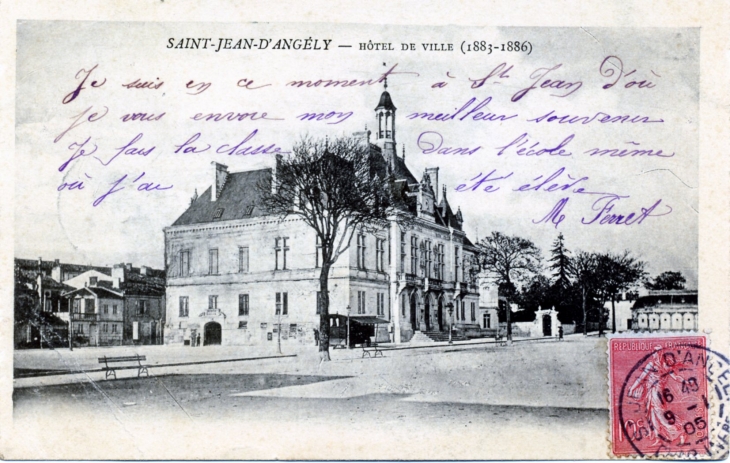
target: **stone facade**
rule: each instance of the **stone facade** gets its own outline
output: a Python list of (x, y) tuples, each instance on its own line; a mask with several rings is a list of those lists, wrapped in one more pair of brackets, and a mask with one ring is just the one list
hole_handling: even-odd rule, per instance
[(637, 299), (632, 308), (631, 330), (636, 331), (696, 331), (698, 326), (698, 292), (694, 290), (664, 290), (660, 291), (650, 291)]
[[(167, 274), (165, 344), (197, 344), (200, 334), (202, 344), (246, 345), (275, 342), (280, 333), (282, 342), (313, 343), (314, 329), (318, 328), (319, 256), (315, 232), (296, 216), (283, 220), (265, 215), (259, 204), (255, 186), (275, 175), (274, 169), (229, 173), (226, 166), (212, 162), (210, 189), (192, 199), (190, 206), (173, 225), (164, 230)], [(329, 280), (330, 314), (349, 315), (352, 319), (368, 316), (388, 321), (389, 338), (396, 343), (407, 342), (416, 331), (444, 331), (449, 328), (448, 307), (452, 304), (457, 329), (478, 328), (479, 300), (475, 264), (476, 249), (462, 229), (462, 211), (453, 212), (446, 198), (446, 187), (439, 196), (438, 168), (427, 169), (419, 182), (405, 165), (405, 157), (396, 154), (395, 108), (389, 93), (384, 91), (376, 108), (376, 132), (362, 132), (356, 135), (369, 145), (370, 151), (396, 178), (408, 206), (392, 216), (389, 226), (379, 231), (356, 233), (349, 249), (333, 266)]]

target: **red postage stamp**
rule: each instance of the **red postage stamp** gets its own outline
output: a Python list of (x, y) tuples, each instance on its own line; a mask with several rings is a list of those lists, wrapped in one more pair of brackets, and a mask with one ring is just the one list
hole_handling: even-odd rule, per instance
[(650, 336), (646, 337), (622, 337), (609, 339), (609, 362), (611, 437), (612, 452), (614, 456), (709, 455), (710, 451), (708, 408), (708, 394), (706, 338), (702, 336)]

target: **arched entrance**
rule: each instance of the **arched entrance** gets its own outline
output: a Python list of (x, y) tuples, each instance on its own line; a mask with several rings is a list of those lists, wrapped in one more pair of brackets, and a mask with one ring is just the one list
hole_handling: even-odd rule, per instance
[(553, 335), (552, 334), (552, 323), (551, 316), (546, 314), (547, 315), (543, 315), (542, 321), (543, 329), (543, 335), (548, 337)]
[(432, 328), (431, 318), (432, 298), (431, 294), (426, 294), (424, 302), (424, 322), (426, 331), (430, 331)]
[(410, 320), (413, 332), (421, 330), (417, 318), (417, 295), (416, 291), (413, 291), (410, 298)]
[(220, 324), (216, 322), (208, 322), (204, 327), (204, 332), (203, 345), (220, 345), (222, 338), (222, 329)]

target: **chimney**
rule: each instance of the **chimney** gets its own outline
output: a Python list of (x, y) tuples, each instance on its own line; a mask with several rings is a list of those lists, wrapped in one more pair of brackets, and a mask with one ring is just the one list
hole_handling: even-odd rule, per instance
[(119, 289), (120, 287), (120, 279), (118, 278), (114, 278), (112, 282), (112, 287), (115, 289)]
[(198, 198), (197, 188), (196, 188), (193, 196), (190, 201), (190, 206), (192, 206), (192, 205)]
[(228, 175), (228, 166), (213, 161), (211, 163), (213, 170), (213, 182), (211, 190), (211, 201), (213, 202), (218, 199), (227, 179)]
[(140, 269), (140, 274), (146, 276), (148, 273), (149, 267), (145, 266), (141, 266)]
[(275, 157), (275, 164), (272, 170), (271, 185), (271, 190), (272, 194), (276, 194), (277, 190), (276, 187), (277, 175), (277, 171), (281, 162), (283, 158), (284, 157), (280, 154), (276, 154)]
[(112, 277), (114, 281), (120, 282), (124, 282), (125, 280), (125, 264), (123, 263), (121, 264), (115, 264), (112, 269)]
[(439, 167), (435, 167), (431, 168), (426, 168), (426, 173), (429, 175), (431, 184), (434, 191), (434, 201), (437, 205), (439, 202), (439, 188), (438, 177)]
[(42, 257), (39, 257), (38, 260), (38, 274), (42, 274), (42, 263), (43, 265)]
[(60, 263), (58, 259), (56, 259), (55, 261), (54, 259), (54, 264), (51, 271), (51, 278), (58, 282), (62, 282), (62, 275)]
[(132, 263), (125, 263), (124, 266), (126, 271), (131, 272), (132, 268)]

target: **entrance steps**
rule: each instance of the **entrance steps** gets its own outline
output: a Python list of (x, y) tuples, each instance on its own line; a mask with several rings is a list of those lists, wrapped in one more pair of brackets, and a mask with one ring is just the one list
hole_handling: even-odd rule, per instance
[[(411, 344), (431, 344), (437, 342), (448, 342), (449, 338), (448, 332), (430, 331), (423, 332), (417, 331), (411, 339)], [(452, 341), (466, 341), (468, 338), (454, 331), (452, 335)]]
[(413, 345), (432, 344), (434, 343), (434, 340), (429, 337), (422, 332), (418, 331), (417, 330), (412, 337), (409, 342)]
[[(427, 331), (423, 333), (433, 341), (436, 342), (448, 342), (449, 338), (449, 335), (448, 331), (443, 332), (437, 331)], [(469, 339), (462, 335), (460, 335), (455, 330), (452, 334), (452, 341), (465, 341)]]

